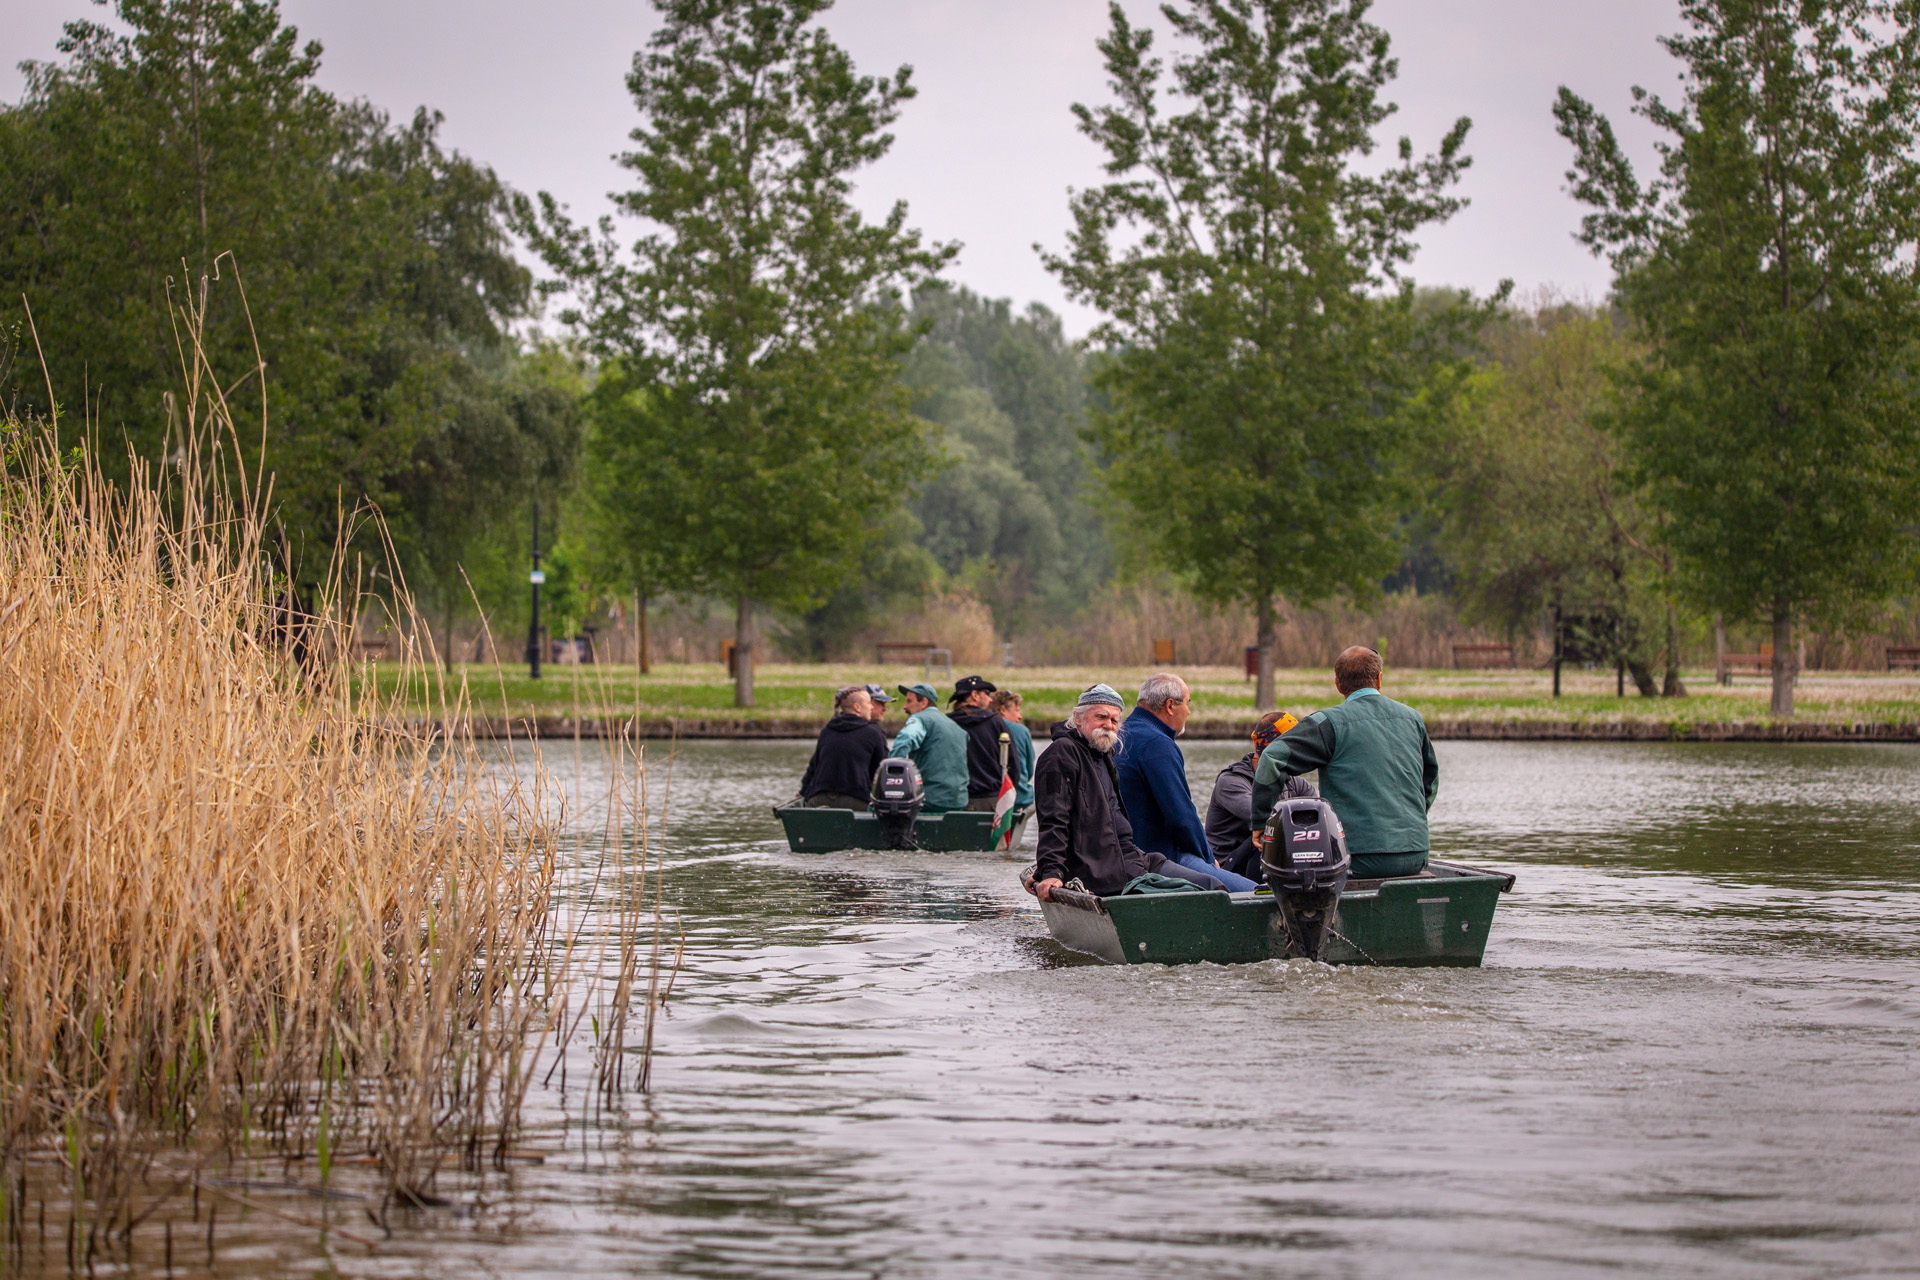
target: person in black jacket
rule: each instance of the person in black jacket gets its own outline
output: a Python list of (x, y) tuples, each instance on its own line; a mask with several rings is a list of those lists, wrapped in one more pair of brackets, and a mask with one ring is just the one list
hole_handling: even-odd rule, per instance
[(1006, 721), (991, 709), (992, 696), (998, 688), (977, 674), (960, 678), (950, 700), (949, 717), (967, 733), (968, 810), (991, 812), (995, 809), (1004, 772), (1000, 761), (1001, 735), (1008, 734), (1011, 749), (1011, 735)]
[[(1205, 831), (1210, 849), (1220, 865), (1240, 875), (1259, 880), (1263, 875), (1259, 854), (1252, 840), (1252, 791), (1259, 754), (1272, 741), (1298, 723), (1292, 715), (1277, 711), (1264, 714), (1252, 730), (1253, 751), (1231, 764), (1217, 776), (1205, 818)], [(1317, 794), (1311, 783), (1302, 778), (1289, 779), (1287, 798)]]
[(800, 796), (808, 807), (831, 807), (866, 811), (872, 780), (889, 748), (884, 730), (869, 718), (872, 704), (864, 688), (855, 686), (840, 691), (836, 698), (836, 713), (823, 729), (800, 785)]
[(1037, 855), (1031, 890), (1044, 901), (1067, 882), (1078, 879), (1089, 892), (1102, 896), (1118, 894), (1136, 877), (1150, 872), (1186, 880), (1204, 889), (1225, 889), (1216, 877), (1182, 867), (1159, 854), (1142, 851), (1133, 844), (1131, 827), (1119, 800), (1113, 753), (1119, 744), (1123, 703), (1116, 691), (1101, 683), (1082, 694), (1069, 721), (1053, 726), (1051, 747), (1041, 755), (1035, 771), (1035, 808), (1038, 820)]

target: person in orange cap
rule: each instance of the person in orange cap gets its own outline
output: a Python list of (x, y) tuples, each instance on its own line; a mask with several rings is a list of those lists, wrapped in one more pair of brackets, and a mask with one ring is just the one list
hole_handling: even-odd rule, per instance
[[(1264, 714), (1256, 723), (1251, 734), (1253, 750), (1221, 771), (1216, 780), (1205, 819), (1205, 832), (1211, 849), (1220, 866), (1256, 881), (1263, 878), (1258, 852), (1252, 842), (1252, 791), (1258, 758), (1267, 745), (1298, 723), (1290, 713), (1277, 711)], [(1296, 779), (1289, 795), (1314, 794), (1313, 786), (1304, 779)]]

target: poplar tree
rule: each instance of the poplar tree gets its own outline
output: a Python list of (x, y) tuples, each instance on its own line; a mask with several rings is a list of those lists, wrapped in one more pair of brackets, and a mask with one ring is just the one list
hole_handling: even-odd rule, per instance
[(1433, 154), (1417, 158), (1406, 137), (1389, 164), (1369, 165), (1376, 130), (1395, 109), (1381, 95), (1398, 70), (1386, 32), (1367, 21), (1368, 0), (1200, 0), (1161, 8), (1179, 46), (1169, 69), (1152, 54), (1153, 32), (1133, 27), (1119, 3), (1110, 5), (1110, 31), (1100, 43), (1115, 102), (1074, 108), (1081, 130), (1104, 150), (1110, 182), (1072, 197), (1073, 230), (1066, 253), (1045, 258), (1072, 296), (1107, 314), (1092, 336), (1111, 349), (1095, 376), (1112, 407), (1091, 417), (1088, 435), (1106, 461), (1105, 484), (1135, 511), (1156, 552), (1206, 599), (1250, 603), (1258, 619), (1258, 707), (1273, 704), (1272, 660), (1281, 599), (1307, 606), (1336, 594), (1367, 596), (1397, 560), (1399, 520), (1411, 501), (1399, 476), (1417, 397), (1457, 362), (1449, 347), (1472, 308), (1447, 306), (1434, 318), (1415, 310), (1412, 285), (1400, 277), (1419, 227), (1445, 220), (1464, 203), (1448, 193), (1469, 163), (1462, 149), (1470, 121), (1458, 119)]
[(658, 563), (689, 566), (694, 584), (736, 603), (736, 705), (752, 706), (757, 606), (802, 611), (856, 572), (862, 547), (935, 459), (922, 424), (912, 417), (896, 375), (915, 333), (887, 293), (928, 279), (955, 253), (953, 247), (923, 245), (900, 202), (878, 223), (863, 218), (850, 204), (851, 174), (881, 158), (894, 140), (886, 128), (914, 93), (908, 67), (887, 78), (864, 77), (816, 21), (831, 0), (654, 0), (662, 25), (635, 61), (627, 83), (644, 120), (621, 162), (639, 181), (617, 204), (647, 226), (626, 257), (604, 218), (596, 235), (571, 223), (544, 193), (539, 213), (523, 204), (520, 221), (577, 304), (562, 314), (634, 380), (653, 387), (645, 406), (650, 449), (629, 501), (655, 506)]
[(1920, 96), (1920, 25), (1908, 0), (1688, 0), (1681, 9), (1689, 31), (1662, 41), (1684, 66), (1684, 97), (1676, 104), (1635, 88), (1635, 111), (1663, 131), (1659, 175), (1642, 187), (1605, 117), (1563, 86), (1554, 113), (1574, 152), (1573, 193), (1592, 208), (1580, 238), (1614, 263), (1617, 299), (1638, 325), (1650, 357), (1627, 381), (1628, 399), (1617, 418), (1635, 472), (1667, 518), (1663, 531), (1686, 583), (1703, 609), (1772, 625), (1772, 714), (1792, 715), (1795, 625), (1840, 619), (1912, 582), (1920, 490), (1920, 424), (1915, 405), (1920, 177), (1914, 156)]

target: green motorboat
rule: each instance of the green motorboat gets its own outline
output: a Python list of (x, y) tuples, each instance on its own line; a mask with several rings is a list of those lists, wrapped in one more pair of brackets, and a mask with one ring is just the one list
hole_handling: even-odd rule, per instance
[[(773, 809), (783, 824), (790, 848), (796, 852), (829, 852), (850, 849), (884, 849), (898, 847), (883, 834), (881, 821), (872, 813), (836, 808), (790, 806)], [(933, 852), (993, 851), (996, 847), (991, 840), (994, 815), (990, 812), (955, 811), (941, 814), (918, 814), (912, 818), (914, 847)], [(1017, 847), (1030, 811), (1016, 809), (1011, 844)]]
[[(1112, 963), (1250, 963), (1289, 956), (1288, 935), (1274, 896), (1268, 891), (1232, 894), (1222, 891), (1144, 893), (1104, 897), (1062, 888), (1040, 905), (1050, 933), (1066, 948)], [(1420, 875), (1388, 879), (1350, 879), (1341, 893), (1323, 957), (1330, 964), (1479, 967), (1500, 893), (1511, 890), (1514, 876), (1434, 860)]]

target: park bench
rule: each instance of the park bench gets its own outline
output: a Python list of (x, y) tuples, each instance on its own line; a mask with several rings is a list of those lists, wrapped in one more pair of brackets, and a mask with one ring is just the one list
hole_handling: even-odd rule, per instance
[(1754, 654), (1724, 653), (1720, 656), (1717, 678), (1719, 683), (1726, 684), (1735, 670), (1760, 675), (1770, 675), (1772, 671), (1773, 656), (1770, 652)]
[(361, 658), (372, 660), (381, 660), (389, 657), (391, 652), (390, 638), (383, 636), (358, 639), (355, 644), (357, 655)]
[(1453, 663), (1456, 669), (1475, 668), (1514, 667), (1512, 647), (1507, 644), (1490, 644), (1456, 644), (1452, 646)]
[(926, 677), (931, 680), (937, 667), (944, 678), (950, 678), (952, 673), (952, 662), (950, 650), (937, 646), (933, 641), (915, 641), (911, 642), (879, 642), (876, 646), (876, 661), (882, 665), (886, 664), (890, 653), (908, 656), (922, 660)]
[(1886, 670), (1891, 671), (1898, 669), (1920, 670), (1920, 646), (1903, 646), (1887, 645), (1886, 650)]

